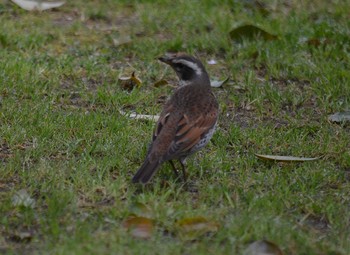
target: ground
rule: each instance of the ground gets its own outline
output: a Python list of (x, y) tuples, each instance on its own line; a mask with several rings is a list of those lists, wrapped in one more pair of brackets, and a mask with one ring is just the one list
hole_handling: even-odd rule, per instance
[[(270, 240), (286, 254), (350, 254), (350, 125), (331, 123), (328, 119), (329, 114), (350, 109), (350, 28), (349, 1), (263, 1), (171, 1), (86, 1), (76, 0), (54, 10), (28, 12), (7, 1), (0, 1), (0, 214), (0, 253), (12, 254), (241, 254), (252, 241)], [(187, 160), (189, 182), (185, 184), (174, 176), (169, 165), (164, 164), (149, 186), (140, 188), (129, 181), (143, 161), (154, 125), (151, 120), (133, 120), (119, 111), (158, 115), (165, 100), (172, 92), (177, 77), (171, 69), (155, 59), (168, 51), (181, 51), (196, 55), (202, 60), (213, 80), (231, 79), (220, 88), (213, 88), (220, 105), (219, 127), (208, 147)], [(235, 38), (230, 37), (230, 31), (244, 24), (254, 25), (277, 37), (272, 40), (263, 36)], [(300, 163), (267, 162), (257, 158), (254, 153), (321, 158), (315, 161)], [(143, 82), (129, 92), (118, 83), (118, 77), (130, 76), (133, 71)], [(144, 236), (140, 236), (139, 225), (130, 219), (144, 216)], [(186, 231), (199, 221), (203, 230), (190, 235)], [(166, 79), (170, 84), (156, 87), (155, 82)]]

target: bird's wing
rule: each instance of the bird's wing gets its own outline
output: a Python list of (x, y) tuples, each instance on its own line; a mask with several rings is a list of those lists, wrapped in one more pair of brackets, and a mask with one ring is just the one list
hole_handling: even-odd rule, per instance
[(162, 113), (159, 118), (157, 122), (156, 126), (153, 133), (153, 137), (152, 139), (154, 142), (162, 130), (168, 119), (171, 113), (168, 111), (163, 113)]
[(217, 119), (217, 113), (214, 109), (213, 111), (206, 114), (200, 115), (197, 119), (191, 120), (185, 113), (177, 124), (176, 134), (172, 142), (169, 147), (166, 158), (171, 158), (175, 155), (181, 155), (181, 154), (191, 150), (203, 137), (211, 128), (213, 128), (216, 123)]

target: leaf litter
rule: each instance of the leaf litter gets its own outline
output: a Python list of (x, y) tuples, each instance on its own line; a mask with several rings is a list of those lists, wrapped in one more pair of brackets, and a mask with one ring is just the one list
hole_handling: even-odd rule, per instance
[(21, 206), (30, 208), (34, 208), (35, 206), (35, 200), (32, 198), (31, 197), (25, 189), (20, 189), (22, 190), (17, 191), (12, 198), (12, 204), (15, 206)]
[(283, 254), (280, 248), (274, 243), (270, 241), (264, 240), (258, 240), (260, 241), (256, 241), (248, 245), (248, 247), (244, 250), (243, 255), (283, 255)]
[(179, 234), (183, 239), (190, 240), (194, 240), (199, 237), (205, 234), (210, 233), (214, 233), (218, 231), (219, 229), (219, 225), (217, 222), (209, 220), (201, 216), (197, 217), (189, 218), (184, 218), (180, 220), (176, 223), (176, 230), (177, 228)]
[(146, 217), (138, 216), (129, 216), (122, 224), (122, 226), (129, 231), (132, 236), (137, 238), (146, 239), (150, 238), (152, 236), (154, 229), (154, 224), (152, 219)]
[(320, 157), (309, 158), (305, 157), (284, 156), (274, 155), (267, 155), (259, 154), (255, 153), (255, 156), (259, 158), (259, 159), (271, 161), (284, 162), (299, 162), (314, 161), (320, 159)]
[(350, 111), (346, 111), (342, 112), (338, 112), (329, 116), (328, 119), (329, 121), (337, 123), (350, 123)]
[(278, 39), (278, 36), (268, 32), (258, 26), (250, 24), (245, 24), (235, 28), (230, 31), (229, 35), (232, 41), (240, 41), (244, 39), (248, 39), (250, 40), (260, 38), (267, 41), (274, 40)]
[(148, 115), (133, 113), (127, 113), (121, 110), (118, 112), (123, 115), (128, 117), (132, 119), (133, 119), (150, 120), (156, 122), (157, 122), (159, 118), (159, 115)]
[(49, 2), (44, 2), (40, 0), (36, 1), (30, 0), (10, 0), (14, 3), (23, 9), (29, 11), (43, 11), (55, 8), (57, 8), (65, 4), (65, 1)]
[(127, 77), (119, 77), (118, 82), (120, 85), (122, 89), (129, 91), (133, 90), (136, 87), (140, 87), (142, 83), (142, 82), (135, 74), (135, 72), (132, 72), (131, 76)]
[(230, 79), (230, 77), (228, 77), (225, 79), (220, 81), (216, 80), (212, 80), (211, 83), (211, 87), (218, 88), (222, 87), (223, 85), (227, 84)]

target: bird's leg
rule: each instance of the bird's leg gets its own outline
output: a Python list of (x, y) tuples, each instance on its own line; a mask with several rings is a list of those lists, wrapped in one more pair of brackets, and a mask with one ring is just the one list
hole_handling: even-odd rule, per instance
[(176, 177), (180, 176), (179, 175), (177, 170), (175, 166), (173, 161), (171, 160), (169, 160), (169, 162), (172, 167), (172, 169)]
[(184, 160), (179, 160), (179, 161), (181, 165), (183, 176), (184, 182), (187, 182), (187, 177), (186, 168), (184, 162)]

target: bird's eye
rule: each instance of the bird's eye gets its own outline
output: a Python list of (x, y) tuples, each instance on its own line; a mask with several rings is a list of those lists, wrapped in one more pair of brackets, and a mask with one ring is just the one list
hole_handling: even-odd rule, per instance
[(180, 63), (179, 63), (175, 66), (179, 69), (182, 69), (186, 66), (184, 64)]

